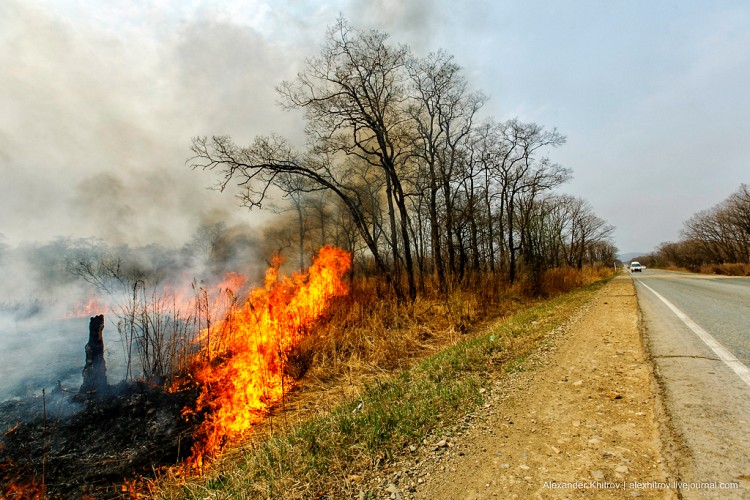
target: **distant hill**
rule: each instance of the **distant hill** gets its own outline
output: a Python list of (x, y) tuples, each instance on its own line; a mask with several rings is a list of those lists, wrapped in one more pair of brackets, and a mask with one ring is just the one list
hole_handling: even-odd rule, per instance
[(622, 262), (628, 262), (635, 258), (643, 256), (648, 254), (650, 252), (628, 252), (630, 253), (626, 253), (620, 254), (618, 255), (618, 259)]

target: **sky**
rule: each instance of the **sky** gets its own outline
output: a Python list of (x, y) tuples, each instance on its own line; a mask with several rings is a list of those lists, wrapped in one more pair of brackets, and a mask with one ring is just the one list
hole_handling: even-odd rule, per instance
[(325, 1), (303, 0), (1, 0), (0, 13), (0, 243), (11, 245), (68, 237), (96, 237), (112, 243), (181, 245), (200, 222), (262, 223), (268, 216), (240, 208), (231, 194), (206, 189), (217, 181), (216, 175), (187, 168), (192, 136), (229, 134), (242, 145), (257, 135), (276, 133), (301, 141), (304, 123), (300, 114), (281, 110), (274, 87), (297, 74), (307, 57), (318, 55), (326, 29), (341, 15), (357, 28), (381, 30), (422, 57), (441, 48), (455, 57), (473, 88), (491, 96), (481, 113), (501, 121), (513, 118), (557, 129), (567, 137), (567, 144), (549, 154), (552, 160), (573, 170), (573, 180), (559, 190), (586, 199), (598, 215), (616, 227), (613, 240), (621, 252), (651, 252), (661, 243), (678, 239), (683, 220), (718, 203), (750, 179), (750, 3), (745, 1), (637, 0), (345, 0)]

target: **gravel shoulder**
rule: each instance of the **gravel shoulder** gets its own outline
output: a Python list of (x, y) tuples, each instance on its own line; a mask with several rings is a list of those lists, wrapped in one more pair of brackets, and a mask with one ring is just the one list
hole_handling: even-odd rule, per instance
[(550, 333), (541, 349), (525, 360), (520, 370), (503, 377), (486, 389), (484, 406), (455, 424), (451, 431), (416, 449), (381, 484), (380, 490), (385, 498), (446, 499), (567, 498), (620, 498), (625, 497), (678, 498), (679, 493), (671, 486), (675, 479), (662, 456), (660, 425), (667, 418), (660, 412), (656, 384), (641, 333), (637, 300), (631, 277), (624, 275), (615, 278), (606, 286), (564, 326)]

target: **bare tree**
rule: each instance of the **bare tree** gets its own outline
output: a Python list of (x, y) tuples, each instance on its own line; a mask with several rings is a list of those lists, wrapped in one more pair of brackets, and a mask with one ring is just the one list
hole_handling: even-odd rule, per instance
[(281, 189), (285, 197), (289, 200), (297, 218), (297, 239), (299, 266), (300, 273), (305, 270), (305, 235), (307, 231), (306, 214), (304, 199), (304, 194), (323, 189), (318, 185), (310, 182), (309, 178), (287, 174), (280, 174), (275, 181), (275, 185)]
[[(398, 271), (403, 257), (408, 280), (409, 296), (413, 299), (416, 293), (409, 229), (409, 219), (403, 175), (408, 152), (405, 147), (412, 131), (403, 104), (406, 99), (404, 70), (409, 54), (406, 46), (392, 46), (387, 43), (388, 35), (378, 31), (360, 31), (353, 28), (342, 18), (329, 30), (326, 42), (319, 57), (308, 60), (305, 72), (298, 74), (296, 81), (282, 83), (278, 89), (287, 107), (305, 109), (308, 121), (307, 131), (315, 140), (316, 148), (330, 154), (344, 153), (382, 169), (385, 175), (393, 261), (396, 272), (396, 289), (399, 294)], [(399, 242), (403, 247), (403, 253), (399, 249)]]
[(664, 243), (658, 249), (654, 257), (661, 265), (674, 265), (697, 271), (704, 265), (711, 264), (750, 264), (750, 187), (743, 183), (738, 189), (722, 202), (709, 209), (698, 212), (684, 222), (680, 241)]
[[(294, 82), (285, 82), (277, 88), (286, 107), (305, 109), (308, 122), (307, 131), (313, 145), (307, 154), (302, 155), (292, 150), (285, 141), (277, 137), (259, 138), (248, 148), (237, 147), (228, 137), (196, 138), (193, 142), (193, 168), (220, 169), (224, 178), (220, 185), (222, 189), (234, 178), (245, 188), (244, 201), (248, 206), (260, 206), (268, 190), (280, 176), (287, 174), (302, 177), (321, 187), (329, 189), (345, 203), (378, 265), (400, 294), (398, 275), (391, 277), (403, 258), (406, 269), (410, 298), (416, 295), (413, 266), (408, 228), (409, 216), (402, 177), (407, 151), (401, 146), (407, 142), (409, 127), (403, 108), (403, 69), (408, 53), (406, 47), (392, 47), (386, 43), (387, 35), (376, 31), (356, 32), (341, 18), (329, 32), (321, 56), (307, 61), (307, 70), (299, 74)], [(362, 162), (382, 170), (385, 177), (394, 269), (386, 265), (375, 242), (353, 186), (347, 182), (351, 168), (360, 164), (349, 162), (348, 167), (336, 160), (340, 154), (357, 158)]]
[[(563, 215), (557, 207), (540, 201), (570, 177), (570, 171), (547, 158), (548, 151), (565, 143), (565, 136), (536, 124), (511, 120), (498, 124), (490, 120), (476, 126), (477, 116), (487, 98), (480, 92), (471, 92), (459, 66), (442, 50), (423, 58), (414, 58), (406, 47), (390, 43), (385, 32), (356, 30), (341, 18), (328, 31), (319, 56), (308, 59), (302, 72), (277, 87), (283, 107), (305, 111), (307, 149), (299, 152), (279, 136), (259, 137), (248, 147), (237, 146), (229, 137), (193, 138), (191, 167), (219, 171), (221, 189), (234, 182), (243, 188), (242, 201), (248, 207), (261, 207), (270, 190), (280, 187), (298, 211), (298, 246), (302, 263), (305, 238), (319, 232), (321, 244), (326, 241), (330, 206), (346, 209), (335, 211), (334, 231), (345, 236), (348, 246), (365, 248), (399, 299), (414, 299), (418, 289), (424, 289), (425, 275), (431, 272), (442, 293), (469, 273), (475, 277), (487, 270), (507, 272), (508, 280), (514, 283), (524, 251), (529, 258), (538, 250), (553, 255), (542, 264), (553, 265), (561, 261), (562, 242), (547, 238), (532, 240), (532, 232), (541, 230), (560, 239), (561, 231), (537, 211), (542, 208)], [(300, 195), (314, 189), (324, 189), (338, 199), (336, 206), (327, 197), (306, 198)], [(315, 232), (305, 218), (314, 212), (317, 222)], [(358, 242), (354, 241), (351, 228), (356, 228)], [(407, 288), (401, 286), (405, 275)], [(532, 248), (538, 242), (545, 247)]]
[[(496, 130), (500, 136), (499, 149), (489, 159), (491, 169), (500, 189), (499, 198), (500, 211), (497, 221), (499, 226), (498, 233), (505, 236), (505, 246), (500, 252), (508, 255), (507, 265), (509, 281), (513, 283), (516, 279), (517, 256), (520, 249), (519, 237), (523, 229), (519, 232), (515, 225), (519, 219), (519, 197), (524, 196), (533, 198), (560, 185), (569, 179), (570, 171), (565, 168), (551, 162), (545, 157), (538, 157), (546, 148), (559, 146), (565, 143), (565, 138), (555, 130), (545, 131), (543, 127), (533, 123), (525, 124), (513, 119), (502, 124)], [(527, 200), (526, 207), (533, 206)]]
[(569, 236), (570, 246), (568, 254), (570, 258), (569, 263), (580, 270), (588, 256), (589, 261), (593, 260), (594, 249), (601, 249), (600, 244), (608, 242), (615, 228), (595, 214), (590, 204), (581, 198), (569, 198), (571, 211), (570, 232)]
[(227, 229), (226, 224), (222, 221), (215, 222), (205, 222), (200, 224), (190, 240), (183, 249), (193, 257), (197, 258), (202, 265), (206, 266), (210, 264), (215, 256), (217, 248), (221, 241)]
[(440, 51), (421, 59), (412, 59), (409, 63), (409, 72), (413, 97), (410, 102), (409, 113), (414, 123), (415, 131), (414, 135), (415, 145), (413, 154), (418, 158), (423, 171), (422, 176), (426, 178), (431, 242), (435, 276), (441, 290), (445, 292), (446, 274), (442, 251), (444, 238), (448, 248), (448, 268), (455, 271), (455, 250), (453, 244), (454, 221), (453, 210), (455, 173), (458, 166), (460, 148), (464, 146), (471, 130), (474, 118), (486, 99), (481, 93), (470, 93), (465, 79), (461, 73), (461, 69), (447, 53)]

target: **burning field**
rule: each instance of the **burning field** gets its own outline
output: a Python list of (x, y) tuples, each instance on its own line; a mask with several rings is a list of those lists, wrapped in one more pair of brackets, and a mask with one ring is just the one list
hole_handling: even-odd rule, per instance
[[(280, 261), (276, 259), (266, 275), (264, 287), (253, 290), (243, 306), (226, 317), (218, 326), (219, 336), (211, 343), (208, 338), (189, 369), (185, 383), (188, 388), (197, 385), (200, 391), (195, 412), (206, 413), (196, 435), (197, 439), (189, 462), (199, 468), (205, 456), (215, 455), (226, 444), (235, 441), (263, 418), (270, 407), (281, 401), (285, 393), (294, 386), (296, 378), (289, 376), (287, 369), (289, 356), (326, 310), (330, 299), (346, 294), (347, 289), (342, 279), (351, 266), (351, 258), (346, 252), (332, 247), (323, 247), (306, 274), (295, 274), (288, 278), (280, 278), (278, 271)], [(210, 335), (207, 329), (203, 336)]]
[[(151, 322), (151, 342), (134, 343), (136, 349), (151, 349), (150, 355), (139, 357), (154, 364), (142, 367), (143, 378), (132, 377), (115, 384), (108, 383), (104, 350), (96, 348), (96, 331), (91, 327), (82, 388), (67, 388), (59, 382), (54, 389), (32, 397), (10, 399), (0, 405), (0, 424), (4, 427), (0, 451), (3, 496), (9, 498), (113, 498), (138, 495), (139, 477), (150, 476), (160, 468), (180, 466), (187, 472), (199, 472), (226, 447), (243, 439), (293, 389), (306, 370), (305, 360), (296, 352), (301, 341), (314, 332), (315, 325), (327, 312), (332, 299), (347, 293), (344, 277), (351, 267), (351, 256), (345, 251), (329, 246), (322, 248), (305, 274), (281, 275), (281, 259), (274, 259), (266, 273), (263, 287), (244, 290), (245, 278), (232, 274), (220, 285), (221, 307), (212, 307), (208, 291), (198, 286), (196, 296), (204, 300), (193, 304), (196, 313), (189, 323), (198, 327), (189, 344), (152, 341), (160, 330), (162, 340), (175, 339)], [(171, 332), (186, 335), (186, 316), (179, 322), (173, 320)], [(143, 340), (142, 330), (134, 339)], [(97, 383), (90, 381), (93, 376), (100, 377)], [(129, 365), (125, 373), (135, 373)]]

